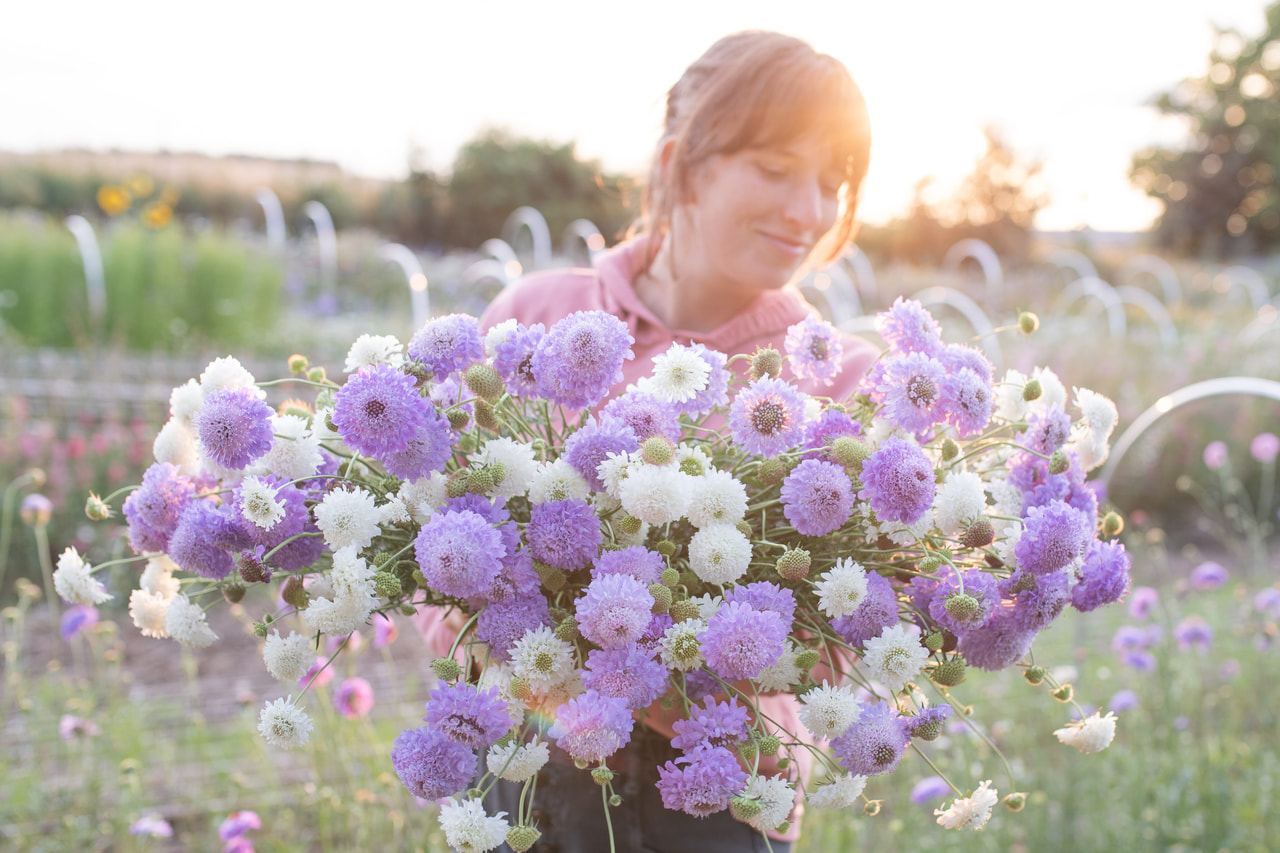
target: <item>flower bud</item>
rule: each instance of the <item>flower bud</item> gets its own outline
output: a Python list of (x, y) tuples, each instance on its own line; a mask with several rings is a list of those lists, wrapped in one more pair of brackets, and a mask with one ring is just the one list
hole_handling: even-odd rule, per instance
[(773, 756), (777, 754), (781, 746), (781, 740), (775, 735), (769, 734), (760, 738), (759, 747), (761, 754), (767, 756)]
[(654, 604), (651, 611), (655, 614), (666, 613), (669, 609), (673, 600), (673, 594), (671, 589), (662, 583), (654, 583), (649, 585), (648, 590), (654, 599)]
[(780, 834), (784, 834), (788, 832), (791, 825), (791, 821), (785, 820), (777, 826), (774, 831)]
[(944, 638), (942, 631), (933, 631), (924, 637), (923, 644), (931, 653), (935, 653), (941, 650)]
[(535, 696), (531, 686), (528, 681), (518, 676), (514, 676), (511, 680), (508, 688), (511, 696), (521, 702), (527, 702)]
[(803, 549), (790, 549), (777, 559), (776, 568), (780, 576), (789, 581), (795, 582), (804, 579), (808, 575), (812, 565), (810, 553)]
[(1026, 793), (1016, 792), (1010, 794), (1003, 798), (1003, 802), (1008, 809), (1013, 812), (1021, 812), (1025, 807), (1027, 798)]
[(930, 678), (936, 683), (942, 686), (949, 687), (958, 685), (964, 681), (966, 667), (963, 658), (954, 657), (935, 666), (930, 674)]
[(663, 539), (656, 543), (654, 547), (662, 556), (669, 558), (678, 550), (678, 545), (674, 542), (668, 539)]
[(1051, 456), (1049, 462), (1049, 473), (1052, 475), (1059, 475), (1068, 471), (1070, 467), (1070, 460), (1065, 450), (1059, 447)]
[(776, 761), (776, 765), (777, 769), (781, 771), (785, 771), (789, 767), (791, 762), (789, 758), (785, 757), (781, 757)]
[(219, 585), (221, 591), (225, 599), (230, 603), (234, 604), (240, 602), (245, 597), (246, 591), (246, 587), (238, 575), (233, 574), (226, 577)]
[(38, 489), (42, 488), (47, 483), (47, 476), (44, 470), (38, 467), (31, 467), (25, 473), (26, 477), (30, 480), (30, 484), (33, 488)]
[(417, 612), (416, 608), (411, 603), (405, 603), (400, 606), (399, 610), (401, 614), (407, 617), (413, 617)]
[(468, 412), (461, 408), (454, 408), (448, 410), (445, 415), (452, 429), (456, 431), (460, 431), (466, 428), (470, 422), (470, 416)]
[(943, 559), (935, 555), (931, 555), (922, 559), (917, 565), (917, 571), (925, 575), (932, 575), (937, 572), (943, 563)]
[(1018, 323), (1019, 327), (1023, 333), (1029, 335), (1038, 330), (1039, 324), (1039, 318), (1035, 313), (1029, 312), (1020, 312), (1018, 319)]
[(643, 461), (651, 465), (664, 466), (672, 462), (675, 457), (675, 447), (669, 439), (661, 435), (653, 435), (643, 440), (640, 445), (639, 452)]
[(306, 376), (309, 381), (317, 383), (322, 383), (326, 381), (326, 372), (324, 366), (318, 366), (314, 367), (310, 367), (306, 372)]
[(614, 774), (607, 766), (601, 766), (592, 769), (591, 774), (593, 780), (595, 784), (602, 787), (612, 781)]
[(48, 525), (51, 519), (53, 506), (51, 501), (43, 495), (34, 493), (25, 496), (20, 506), (19, 515), (24, 524), (35, 527), (43, 527)]
[(869, 816), (875, 816), (879, 814), (883, 800), (871, 800), (866, 803), (864, 807), (864, 813)]
[(762, 485), (769, 486), (782, 482), (789, 472), (787, 463), (783, 459), (777, 458), (767, 458), (759, 462), (756, 471), (756, 478)]
[(1059, 702), (1066, 703), (1071, 701), (1074, 697), (1074, 689), (1070, 683), (1062, 685), (1056, 690), (1052, 694)]
[(556, 592), (564, 588), (567, 578), (564, 571), (534, 559), (533, 566), (539, 577), (542, 584), (548, 591)]
[(691, 454), (682, 459), (679, 464), (679, 468), (680, 472), (696, 477), (704, 476), (707, 470), (699, 457)]
[(456, 498), (461, 497), (467, 493), (467, 488), (468, 472), (464, 470), (460, 470), (452, 473), (447, 477), (445, 490), (447, 498)]
[(483, 400), (478, 400), (474, 402), (474, 412), (477, 425), (486, 429), (497, 431), (499, 427), (499, 422), (491, 404)]
[(737, 522), (735, 526), (746, 538), (751, 539), (753, 538), (753, 530), (749, 522), (744, 519)]
[(639, 519), (623, 511), (618, 514), (615, 518), (615, 524), (618, 530), (624, 534), (629, 536), (633, 536), (639, 533), (644, 523)]
[(756, 799), (739, 794), (731, 798), (730, 805), (730, 811), (734, 818), (745, 823), (758, 816), (762, 810), (760, 802)]
[(554, 631), (556, 638), (566, 642), (572, 642), (576, 640), (581, 636), (578, 622), (574, 616), (569, 615), (559, 622)]
[(496, 486), (492, 474), (488, 468), (472, 468), (467, 475), (467, 480), (466, 489), (468, 493), (476, 495), (486, 495)]
[(609, 805), (614, 808), (620, 806), (622, 802), (622, 797), (617, 794), (612, 794), (609, 799)]
[(679, 583), (679, 572), (674, 568), (669, 566), (662, 571), (661, 581), (666, 587), (673, 588)]
[(433, 378), (434, 372), (422, 363), (417, 361), (409, 361), (401, 368), (406, 375), (412, 376), (416, 381), (418, 387), (421, 387)]
[(506, 843), (516, 853), (525, 853), (532, 848), (541, 836), (540, 830), (530, 825), (512, 826), (508, 831), (506, 837)]
[(1112, 537), (1118, 536), (1124, 530), (1124, 522), (1123, 517), (1113, 511), (1107, 513), (1102, 522), (1102, 529), (1105, 536)]
[(1041, 396), (1042, 390), (1041, 382), (1035, 379), (1031, 379), (1024, 385), (1023, 394), (1023, 400), (1030, 402), (1036, 400)]
[(90, 520), (97, 521), (107, 520), (111, 517), (112, 513), (111, 507), (95, 494), (91, 492), (86, 500), (85, 511), (86, 515)]
[(699, 616), (699, 608), (697, 603), (688, 599), (683, 599), (678, 601), (673, 602), (669, 609), (669, 612), (675, 622), (682, 622)]
[(452, 658), (444, 657), (434, 659), (431, 663), (431, 667), (436, 676), (443, 681), (454, 681), (461, 675), (461, 668), (457, 661)]
[(269, 582), (271, 575), (271, 571), (257, 556), (254, 552), (246, 550), (240, 553), (237, 559), (238, 569), (242, 581), (247, 584)]
[(960, 452), (960, 445), (953, 439), (949, 437), (943, 440), (941, 451), (941, 457), (944, 462), (949, 462), (957, 458)]
[(387, 599), (395, 598), (401, 594), (402, 588), (399, 578), (394, 573), (383, 571), (375, 572), (374, 577), (373, 576), (375, 592), (379, 597)]
[(269, 628), (267, 624), (263, 622), (255, 622), (253, 626), (254, 635), (260, 638), (266, 638), (268, 634)]
[(287, 365), (289, 370), (292, 375), (297, 375), (302, 374), (308, 370), (309, 364), (309, 360), (303, 355), (294, 353), (287, 358)]
[(980, 517), (970, 524), (964, 531), (961, 537), (961, 543), (968, 548), (981, 548), (991, 544), (994, 540), (995, 536), (994, 528), (990, 520), (985, 517)]
[(951, 617), (960, 622), (967, 623), (977, 618), (982, 613), (982, 603), (976, 596), (966, 592), (954, 591), (945, 598), (944, 608)]
[(488, 469), (493, 479), (495, 485), (499, 485), (506, 479), (507, 473), (507, 469), (504, 463), (497, 461), (491, 461), (488, 465)]
[(492, 403), (497, 401), (502, 395), (505, 389), (501, 378), (496, 369), (487, 363), (476, 363), (467, 368), (463, 375), (463, 381), (470, 390), (485, 401)]
[(753, 382), (766, 376), (776, 379), (780, 376), (783, 362), (781, 354), (772, 346), (756, 350), (752, 357), (749, 372), (749, 379)]
[(744, 762), (749, 764), (754, 763), (758, 755), (758, 742), (752, 738), (739, 743), (737, 746), (738, 753)]
[(795, 662), (796, 667), (803, 672), (812, 669), (820, 660), (820, 655), (815, 649), (804, 649), (796, 655)]
[(837, 463), (855, 475), (861, 475), (863, 462), (872, 454), (871, 447), (865, 442), (850, 436), (840, 436), (831, 442), (830, 451)]
[(286, 603), (298, 609), (302, 609), (306, 607), (309, 601), (309, 596), (304, 587), (303, 581), (301, 577), (295, 575), (289, 577), (282, 587), (281, 596)]
[(1044, 667), (1036, 666), (1030, 666), (1024, 672), (1024, 677), (1028, 683), (1034, 686), (1040, 685), (1044, 680), (1047, 675), (1047, 671)]
[(927, 741), (934, 741), (941, 735), (944, 725), (944, 720), (938, 717), (934, 717), (923, 723), (917, 723), (912, 730), (912, 737)]

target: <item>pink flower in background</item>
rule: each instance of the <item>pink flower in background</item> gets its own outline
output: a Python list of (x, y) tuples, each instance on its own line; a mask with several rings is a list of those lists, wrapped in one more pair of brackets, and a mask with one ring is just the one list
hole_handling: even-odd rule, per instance
[(1280, 452), (1280, 437), (1268, 432), (1263, 432), (1254, 437), (1250, 444), (1250, 452), (1254, 459), (1261, 463), (1266, 464), (1273, 463)]
[(227, 841), (239, 836), (250, 830), (259, 830), (262, 826), (260, 818), (256, 812), (248, 810), (234, 811), (222, 822), (219, 828), (219, 840)]
[[(325, 666), (327, 659), (326, 657), (317, 656), (316, 661), (299, 680), (299, 686), (305, 687), (311, 680), (314, 675), (315, 679), (312, 687), (322, 687), (330, 683), (333, 678), (333, 668)], [(324, 667), (322, 671), (320, 667)]]
[(346, 643), (344, 651), (352, 653), (359, 651), (363, 644), (363, 636), (357, 631), (349, 635), (349, 637), (339, 636), (330, 636), (326, 642), (326, 649), (329, 655), (332, 655), (342, 648), (345, 639)]
[(67, 640), (96, 624), (99, 620), (99, 614), (97, 608), (92, 605), (73, 605), (64, 612), (61, 619), (60, 633), (63, 640)]
[(336, 709), (349, 719), (361, 718), (367, 715), (374, 705), (374, 699), (373, 690), (369, 682), (362, 678), (355, 677), (344, 680), (334, 695), (334, 704)]
[(1200, 591), (1206, 591), (1219, 588), (1225, 584), (1229, 576), (1227, 569), (1215, 561), (1205, 561), (1192, 570), (1190, 577), (1190, 582), (1193, 589)]
[(1203, 454), (1203, 460), (1205, 465), (1211, 470), (1219, 470), (1227, 462), (1229, 457), (1227, 445), (1223, 442), (1219, 441), (1215, 441), (1208, 444), (1205, 448)]
[(130, 826), (129, 831), (132, 835), (145, 835), (168, 838), (173, 836), (173, 828), (165, 819), (152, 815), (148, 815), (140, 818)]
[(1149, 618), (1158, 603), (1158, 593), (1155, 588), (1147, 586), (1134, 587), (1131, 593), (1128, 604), (1129, 613), (1135, 618), (1140, 619)]
[(381, 614), (375, 614), (373, 622), (374, 631), (373, 648), (377, 649), (382, 648), (394, 642), (398, 636), (398, 628), (393, 620)]
[(59, 734), (64, 741), (70, 742), (83, 737), (94, 737), (101, 733), (100, 727), (94, 721), (65, 713), (60, 719), (59, 728)]

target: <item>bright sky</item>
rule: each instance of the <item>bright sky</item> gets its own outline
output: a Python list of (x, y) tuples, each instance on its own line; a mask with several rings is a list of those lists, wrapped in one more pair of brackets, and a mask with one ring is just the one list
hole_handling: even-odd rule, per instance
[(659, 132), (662, 96), (687, 65), (721, 35), (747, 28), (775, 29), (801, 37), (845, 62), (868, 98), (875, 142), (863, 210), (868, 221), (883, 222), (907, 207), (916, 180), (932, 173), (943, 188), (956, 184), (984, 149), (981, 128), (994, 123), (1021, 156), (1043, 160), (1052, 204), (1037, 219), (1040, 228), (1138, 229), (1148, 226), (1160, 207), (1127, 184), (1129, 157), (1146, 144), (1180, 140), (1183, 130), (1145, 105), (1155, 93), (1205, 71), (1215, 23), (1254, 36), (1263, 29), (1265, 0), (966, 0), (713, 2), (653, 0), (638, 3), (367, 0), (299, 3), (274, 0), (58, 2), (9, 3), (0, 32), (0, 151), (69, 147), (190, 150), (335, 160), (351, 172), (387, 177), (404, 176), (411, 146), (423, 148), (428, 166), (446, 171), (457, 148), (485, 125), (503, 125), (525, 135), (577, 143), (579, 152), (615, 171), (641, 172)]

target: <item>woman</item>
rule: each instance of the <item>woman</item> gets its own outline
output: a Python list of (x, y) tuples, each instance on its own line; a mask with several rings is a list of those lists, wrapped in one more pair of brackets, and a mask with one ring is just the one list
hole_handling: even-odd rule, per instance
[[(642, 219), (629, 240), (601, 257), (595, 269), (535, 273), (498, 296), (481, 318), (482, 331), (506, 320), (551, 325), (576, 310), (604, 310), (624, 320), (634, 338), (635, 359), (627, 362), (615, 394), (650, 371), (651, 359), (675, 343), (699, 343), (730, 355), (771, 345), (781, 351), (787, 328), (815, 312), (789, 284), (805, 268), (832, 262), (852, 239), (858, 195), (868, 167), (870, 136), (865, 103), (844, 65), (797, 39), (771, 32), (741, 32), (720, 40), (690, 66), (668, 94), (665, 128), (653, 160)], [(725, 811), (702, 820), (662, 808), (655, 767), (677, 755), (670, 744), (672, 719), (656, 707), (647, 710), (628, 747), (608, 762), (619, 774), (614, 784), (624, 803), (610, 812), (617, 850), (674, 851), (765, 850), (765, 839)], [(587, 773), (553, 761), (540, 776), (536, 805), (542, 838), (535, 849), (571, 853), (610, 849), (599, 790)], [(865, 341), (844, 341), (844, 366), (834, 384), (799, 383), (805, 391), (839, 400), (853, 392), (877, 353)], [(762, 697), (761, 712), (793, 731), (802, 731), (792, 696)], [(501, 782), (490, 796), (489, 809), (515, 812), (520, 787)], [(430, 616), (422, 627), (430, 644), (447, 650), (453, 630)], [(799, 834), (799, 801), (787, 833), (771, 833), (773, 851), (786, 851)], [(796, 749), (791, 766), (806, 775), (810, 763), (808, 751)]]

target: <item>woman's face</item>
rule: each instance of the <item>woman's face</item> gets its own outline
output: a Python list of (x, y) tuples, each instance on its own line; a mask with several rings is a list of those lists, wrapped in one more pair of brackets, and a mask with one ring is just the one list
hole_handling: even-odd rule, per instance
[(779, 288), (790, 280), (819, 240), (836, 222), (843, 173), (833, 161), (829, 147), (817, 137), (803, 137), (777, 148), (747, 148), (730, 154), (714, 155), (695, 170), (691, 182), (691, 198), (677, 207), (673, 219), (676, 265), (680, 278), (696, 285), (746, 295)]

